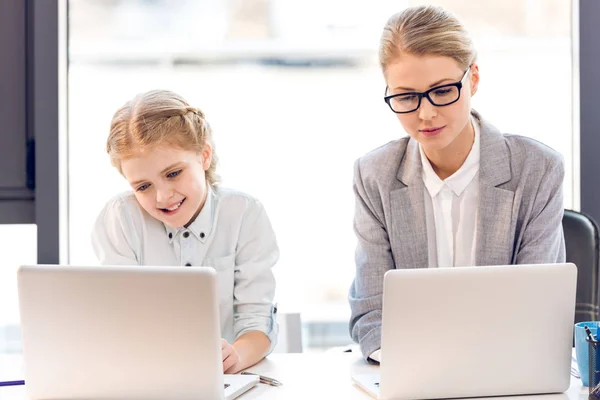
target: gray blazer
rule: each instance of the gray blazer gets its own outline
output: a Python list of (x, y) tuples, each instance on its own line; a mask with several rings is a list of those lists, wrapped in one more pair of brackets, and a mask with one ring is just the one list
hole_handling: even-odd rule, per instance
[[(355, 207), (354, 228), (358, 240), (355, 257), (356, 273), (349, 295), (351, 311), (350, 330), (353, 340), (359, 343), (363, 356), (367, 357), (381, 346), (381, 333), (383, 278), (386, 271), (395, 268), (428, 268), (428, 244), (424, 198), (424, 186), (418, 143), (406, 136), (376, 149), (357, 160), (355, 164), (354, 188), (356, 203)], [(562, 157), (552, 149), (532, 139), (515, 135), (503, 134), (473, 111), (473, 115), (480, 123), (479, 211), (477, 220), (476, 265), (492, 265), (554, 263), (566, 261), (562, 227), (564, 167)]]

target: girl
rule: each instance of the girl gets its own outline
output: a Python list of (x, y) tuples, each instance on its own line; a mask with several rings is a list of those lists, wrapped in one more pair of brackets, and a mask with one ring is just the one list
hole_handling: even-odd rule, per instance
[(354, 184), (356, 202), (354, 226), (358, 241), (356, 252), (356, 275), (349, 294), (351, 310), (350, 332), (365, 357), (378, 362), (380, 357), (383, 276), (391, 268), (416, 268), (565, 262), (565, 254), (562, 227), (563, 206), (562, 187), (564, 168), (561, 156), (546, 146), (527, 137), (503, 134), (471, 108), (471, 97), (476, 94), (480, 78), (475, 51), (467, 32), (455, 17), (438, 7), (421, 6), (393, 15), (386, 24), (381, 38), (379, 58), (386, 84), (385, 101), (409, 135), (372, 151), (356, 161)]
[(275, 285), (272, 269), (279, 257), (279, 251), (271, 224), (260, 202), (246, 194), (217, 187), (216, 158), (211, 129), (201, 110), (190, 106), (181, 96), (171, 92), (155, 90), (139, 95), (120, 108), (113, 117), (107, 142), (107, 150), (112, 163), (130, 184), (132, 191), (120, 194), (110, 200), (98, 217), (92, 236), (94, 250), (102, 264), (116, 264), (210, 266), (216, 269), (219, 291), (223, 362), (223, 372), (235, 373), (257, 363), (275, 347), (278, 327), (274, 317), (273, 301)]

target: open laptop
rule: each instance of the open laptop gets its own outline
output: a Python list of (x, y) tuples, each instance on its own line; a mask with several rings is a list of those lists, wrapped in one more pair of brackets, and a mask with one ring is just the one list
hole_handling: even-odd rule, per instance
[(577, 271), (575, 264), (555, 264), (390, 270), (384, 277), (381, 362), (378, 374), (362, 374), (353, 376), (354, 382), (373, 396), (382, 400), (395, 399), (421, 399), (500, 396), (565, 392), (569, 388)]
[(45, 265), (21, 266), (18, 271), (18, 286), (26, 388), (30, 399), (175, 399), (234, 399), (257, 384), (258, 376), (223, 375), (216, 275), (212, 268), (202, 267), (113, 266), (89, 267)]

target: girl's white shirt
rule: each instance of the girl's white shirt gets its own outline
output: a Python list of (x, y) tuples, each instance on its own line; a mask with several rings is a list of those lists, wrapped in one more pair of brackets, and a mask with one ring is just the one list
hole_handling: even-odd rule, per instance
[(231, 343), (245, 332), (260, 331), (266, 334), (271, 341), (270, 351), (275, 347), (278, 329), (275, 316), (276, 308), (273, 304), (275, 284), (272, 268), (279, 259), (279, 251), (275, 235), (266, 213), (261, 203), (249, 195), (229, 189), (218, 188), (213, 190), (209, 188), (205, 204), (193, 223), (186, 228), (174, 228), (166, 225), (149, 215), (138, 203), (133, 192), (126, 192), (116, 196), (108, 202), (98, 217), (92, 232), (92, 244), (96, 255), (103, 265), (142, 265), (209, 266), (214, 268), (217, 273), (221, 330), (222, 337)]

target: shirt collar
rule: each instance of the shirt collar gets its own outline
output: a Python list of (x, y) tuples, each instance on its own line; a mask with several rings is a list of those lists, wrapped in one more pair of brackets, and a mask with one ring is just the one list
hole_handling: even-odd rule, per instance
[(200, 241), (204, 243), (207, 239), (212, 229), (212, 225), (214, 217), (214, 206), (215, 202), (214, 198), (215, 194), (210, 185), (207, 185), (207, 195), (205, 203), (197, 217), (195, 219), (187, 228), (183, 227), (179, 227), (175, 228), (168, 225), (164, 224), (166, 232), (169, 238), (169, 242), (172, 243), (182, 232), (189, 231)]
[(480, 128), (478, 122), (471, 116), (471, 122), (474, 129), (474, 141), (471, 150), (468, 155), (463, 164), (454, 174), (444, 180), (440, 179), (433, 169), (423, 150), (419, 143), (419, 148), (423, 172), (423, 181), (431, 197), (434, 198), (445, 185), (457, 196), (460, 196), (475, 176), (479, 170), (480, 152)]

